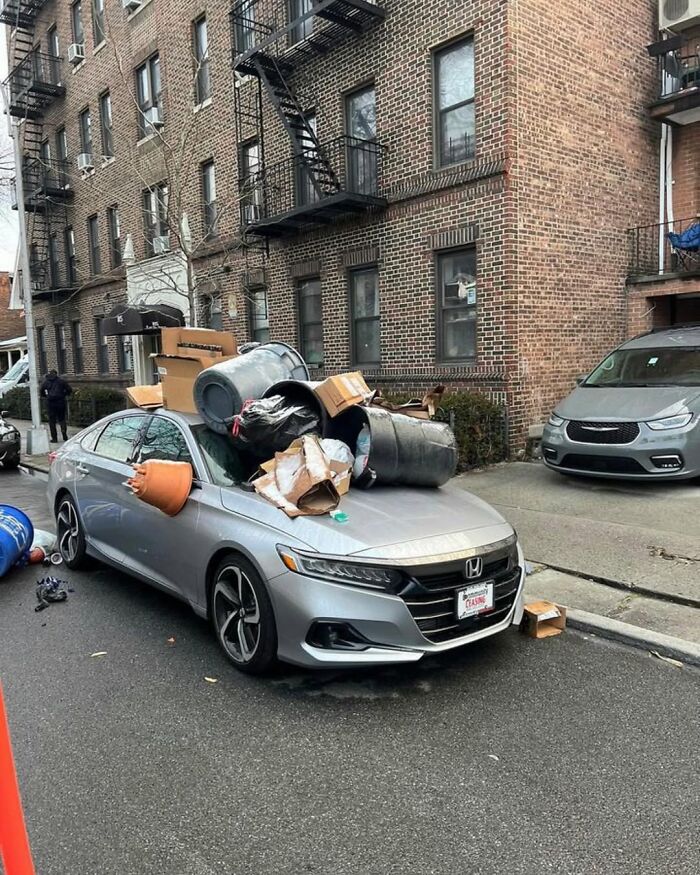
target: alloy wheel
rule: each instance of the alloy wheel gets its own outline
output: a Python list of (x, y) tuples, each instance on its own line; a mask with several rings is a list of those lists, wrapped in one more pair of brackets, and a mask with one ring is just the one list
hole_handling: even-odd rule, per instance
[(245, 572), (233, 564), (223, 568), (218, 575), (213, 596), (213, 608), (217, 631), (222, 645), (233, 661), (243, 665), (253, 659), (260, 643), (261, 626), (260, 621), (260, 608), (254, 587)]
[(71, 501), (65, 500), (61, 505), (57, 517), (58, 548), (65, 562), (70, 563), (74, 561), (78, 555), (80, 531), (76, 510)]

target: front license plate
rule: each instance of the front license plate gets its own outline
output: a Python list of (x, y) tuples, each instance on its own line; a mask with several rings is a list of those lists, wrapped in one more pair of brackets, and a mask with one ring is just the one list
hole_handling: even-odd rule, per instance
[(492, 609), (494, 605), (494, 586), (493, 582), (482, 582), (467, 587), (457, 592), (457, 598), (456, 611), (458, 620), (462, 620)]

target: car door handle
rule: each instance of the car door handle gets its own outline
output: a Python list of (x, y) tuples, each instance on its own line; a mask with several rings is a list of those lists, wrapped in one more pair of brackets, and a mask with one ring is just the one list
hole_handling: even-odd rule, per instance
[(131, 485), (128, 481), (122, 481), (121, 484), (122, 487), (131, 491), (133, 491)]
[(90, 469), (86, 466), (80, 463), (76, 465), (76, 470), (80, 472), (81, 473), (85, 474), (89, 473)]

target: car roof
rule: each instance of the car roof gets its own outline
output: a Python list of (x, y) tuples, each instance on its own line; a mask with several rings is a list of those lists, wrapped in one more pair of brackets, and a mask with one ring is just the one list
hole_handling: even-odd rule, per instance
[(696, 326), (680, 326), (646, 333), (638, 336), (622, 344), (620, 349), (679, 347), (689, 347), (700, 346), (700, 325)]
[(164, 408), (157, 408), (150, 411), (145, 411), (157, 415), (178, 419), (190, 426), (203, 424), (203, 420), (200, 415), (184, 412), (168, 410)]

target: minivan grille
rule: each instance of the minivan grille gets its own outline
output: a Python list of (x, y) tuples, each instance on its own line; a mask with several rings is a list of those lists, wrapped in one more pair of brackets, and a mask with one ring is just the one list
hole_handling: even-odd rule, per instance
[(617, 445), (630, 443), (638, 437), (640, 430), (637, 422), (594, 422), (570, 421), (567, 425), (567, 435), (571, 441), (593, 444)]
[[(521, 577), (521, 570), (519, 566), (512, 567), (508, 556), (490, 562), (486, 560), (481, 577), (475, 580), (467, 580), (459, 570), (437, 575), (417, 575), (414, 579), (419, 585), (402, 596), (421, 633), (431, 642), (440, 643), (462, 637), (500, 623), (507, 617), (514, 604)], [(456, 616), (456, 592), (471, 584), (486, 580), (494, 580), (494, 606), (491, 611), (459, 621)]]

